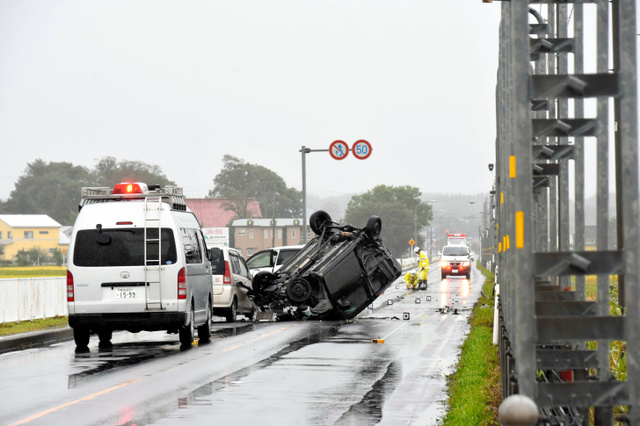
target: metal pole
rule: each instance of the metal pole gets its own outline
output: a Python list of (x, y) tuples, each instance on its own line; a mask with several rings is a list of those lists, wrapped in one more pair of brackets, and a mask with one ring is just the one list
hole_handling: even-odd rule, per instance
[(303, 145), (300, 150), (302, 159), (302, 213), (303, 219), (302, 240), (305, 245), (307, 241), (307, 234), (306, 203), (306, 154), (311, 151)]
[(307, 148), (303, 145), (300, 150), (302, 158), (302, 200), (303, 204), (302, 208), (303, 210), (302, 214), (303, 218), (302, 243), (306, 244), (307, 240), (307, 233), (306, 194), (306, 159), (305, 155), (312, 152), (328, 152), (330, 149), (315, 149)]

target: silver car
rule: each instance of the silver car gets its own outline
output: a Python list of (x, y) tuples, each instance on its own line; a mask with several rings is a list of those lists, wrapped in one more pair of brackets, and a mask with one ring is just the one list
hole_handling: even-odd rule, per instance
[(253, 302), (247, 296), (247, 288), (251, 288), (251, 274), (242, 256), (239, 251), (233, 248), (223, 247), (221, 248), (215, 247), (210, 249), (210, 257), (212, 266), (213, 282), (213, 314), (219, 316), (223, 316), (227, 322), (235, 322), (238, 314), (242, 314), (253, 320), (255, 309)]

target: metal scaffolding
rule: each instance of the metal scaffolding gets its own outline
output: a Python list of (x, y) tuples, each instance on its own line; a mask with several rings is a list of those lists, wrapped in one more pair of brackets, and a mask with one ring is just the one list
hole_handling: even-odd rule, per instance
[[(583, 424), (612, 425), (617, 420), (640, 426), (640, 300), (639, 277), (640, 259), (639, 210), (635, 0), (513, 0), (501, 2), (500, 47), (497, 89), (497, 123), (495, 185), (485, 208), (482, 260), (488, 261), (487, 249), (495, 247), (492, 258), (497, 265), (497, 281), (500, 286), (500, 350), (504, 398), (514, 394), (529, 396), (538, 406), (541, 424)], [(610, 368), (611, 342), (623, 349), (627, 377), (615, 377)], [(597, 213), (594, 226), (586, 225), (585, 197), (591, 187), (597, 198)], [(595, 242), (586, 243), (587, 227), (595, 229)], [(615, 214), (609, 215), (609, 198), (614, 196)], [(615, 222), (615, 239), (608, 229)]]

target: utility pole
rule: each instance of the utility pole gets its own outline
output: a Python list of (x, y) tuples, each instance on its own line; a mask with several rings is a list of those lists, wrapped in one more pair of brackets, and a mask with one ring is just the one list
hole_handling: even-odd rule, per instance
[(328, 149), (314, 149), (308, 148), (303, 145), (300, 150), (302, 159), (302, 204), (303, 228), (301, 232), (302, 234), (302, 243), (305, 244), (307, 243), (307, 220), (306, 209), (307, 211), (306, 202), (306, 154), (313, 152), (328, 152)]

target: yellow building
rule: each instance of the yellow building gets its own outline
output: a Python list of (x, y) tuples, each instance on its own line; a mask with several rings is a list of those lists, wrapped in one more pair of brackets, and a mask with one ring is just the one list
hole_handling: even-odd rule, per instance
[(0, 255), (0, 259), (7, 260), (13, 260), (17, 253), (22, 249), (28, 250), (37, 247), (43, 249), (50, 255), (57, 249), (67, 248), (60, 245), (60, 229), (61, 225), (47, 215), (41, 214), (0, 214), (0, 243), (4, 248), (4, 254)]

